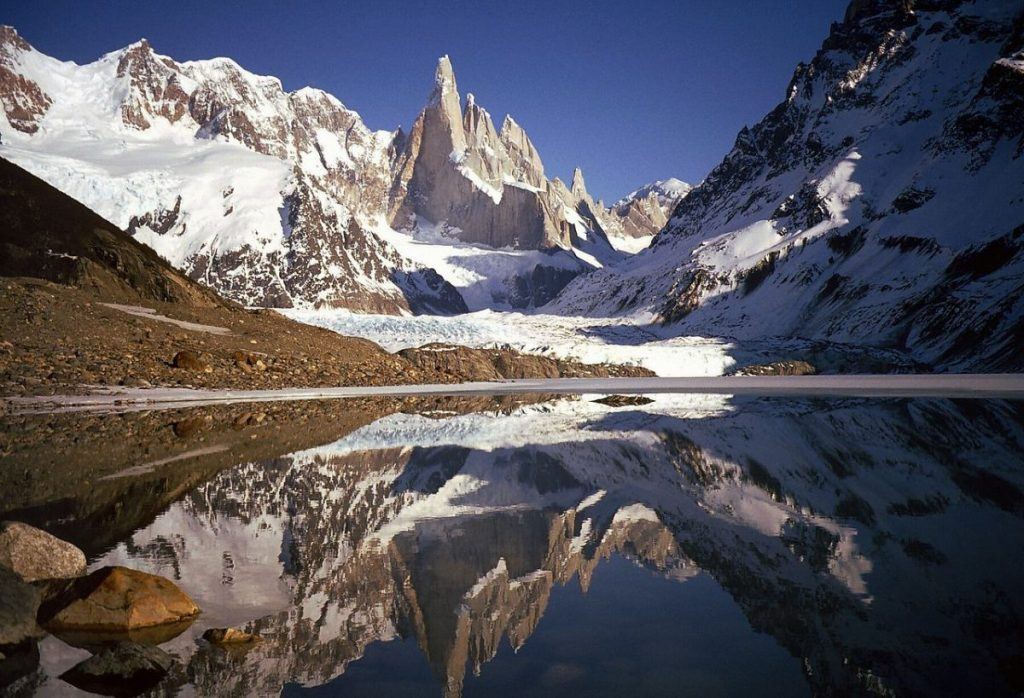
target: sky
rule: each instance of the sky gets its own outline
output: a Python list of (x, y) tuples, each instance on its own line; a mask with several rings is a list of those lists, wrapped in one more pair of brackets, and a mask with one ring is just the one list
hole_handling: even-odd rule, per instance
[(360, 113), (369, 128), (390, 130), (411, 124), (428, 97), (438, 56), (450, 55), (463, 98), (470, 91), (498, 124), (508, 112), (525, 128), (541, 154), (547, 174), (569, 180), (574, 166), (582, 167), (591, 194), (611, 201), (649, 181), (673, 176), (696, 184), (728, 153), (741, 126), (754, 124), (782, 99), (796, 63), (811, 59), (833, 23), (841, 18), (848, 0), (759, 0), (590, 2), (521, 0), (500, 2), (462, 0), (337, 2), (212, 2), (134, 0), (97, 2), (33, 0), (3, 4), (0, 23), (11, 24), (36, 48), (59, 59), (85, 63), (145, 36), (158, 52), (181, 61), (227, 55), (254, 73), (278, 76), (289, 91), (308, 85), (326, 90)]

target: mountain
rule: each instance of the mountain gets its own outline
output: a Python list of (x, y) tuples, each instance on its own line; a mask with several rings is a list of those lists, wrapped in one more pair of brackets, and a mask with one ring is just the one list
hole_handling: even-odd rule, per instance
[(553, 312), (628, 316), (665, 325), (664, 333), (713, 334), (739, 338), (802, 337), (902, 349), (922, 361), (947, 369), (1022, 370), (1024, 362), (1018, 350), (1024, 335), (1024, 139), (1019, 116), (1024, 106), (1024, 8), (1012, 0), (889, 2), (855, 0), (810, 62), (797, 67), (783, 101), (755, 126), (741, 130), (731, 151), (680, 203), (650, 249), (618, 265), (574, 281), (549, 308)]
[(34, 277), (60, 284), (85, 287), (110, 300), (150, 301), (174, 303), (201, 308), (234, 308), (234, 304), (224, 301), (212, 291), (185, 277), (149, 248), (139, 243), (84, 206), (13, 164), (0, 158), (0, 227), (4, 232), (0, 247), (0, 277)]
[[(91, 210), (16, 165), (0, 158), (0, 313), (0, 394), (47, 394), (97, 385), (187, 385), (210, 388), (282, 388), (291, 386), (381, 384), (572, 376), (649, 375), (643, 368), (592, 365), (524, 354), (508, 348), (484, 350), (451, 345), (422, 347), (392, 354), (370, 341), (312, 327), (268, 310), (248, 310), (183, 275), (150, 249)], [(191, 352), (192, 358), (179, 361), (181, 352)]]
[(634, 191), (612, 204), (610, 208), (611, 229), (609, 233), (609, 239), (616, 248), (624, 251), (637, 252), (648, 246), (653, 236), (665, 226), (677, 204), (692, 190), (692, 186), (675, 178), (670, 178), (650, 183)]
[(358, 114), (324, 91), (308, 88), (287, 92), (276, 78), (252, 74), (228, 58), (183, 62), (158, 54), (145, 39), (84, 66), (57, 61), (34, 50), (11, 26), (0, 28), (0, 153), (69, 194), (149, 246), (190, 277), (245, 305), (336, 307), (382, 313), (452, 313), (487, 307), (526, 307), (544, 304), (576, 274), (619, 260), (623, 256), (608, 243), (589, 195), (545, 177), (539, 154), (522, 128), (509, 116), (497, 131), (488, 113), (469, 96), (463, 110), (449, 59), (440, 60), (432, 96), (409, 133), (369, 130)]

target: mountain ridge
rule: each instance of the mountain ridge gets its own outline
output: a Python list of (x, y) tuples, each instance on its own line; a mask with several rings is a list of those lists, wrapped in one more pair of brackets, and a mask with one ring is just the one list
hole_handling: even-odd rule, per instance
[(1024, 336), (1024, 205), (1019, 183), (1024, 181), (1024, 135), (1016, 118), (1024, 91), (1024, 11), (1013, 1), (987, 0), (982, 2), (852, 3), (843, 22), (835, 23), (813, 60), (796, 68), (783, 101), (755, 126), (741, 129), (731, 152), (678, 205), (650, 248), (611, 270), (601, 270), (573, 281), (546, 310), (555, 313), (629, 317), (636, 322), (650, 322), (663, 334), (711, 334), (744, 340), (778, 336), (828, 340), (903, 350), (916, 359), (947, 370), (1020, 370), (1024, 365), (1015, 348)]
[[(463, 110), (449, 58), (440, 59), (433, 93), (411, 131), (373, 131), (336, 97), (311, 86), (286, 93), (277, 77), (254, 75), (229, 58), (179, 62), (156, 52), (145, 38), (82, 66), (59, 62), (35, 51), (11, 26), (0, 29), (0, 91), (5, 107), (0, 132), (3, 153), (114, 221), (192, 277), (245, 305), (339, 307), (365, 312), (402, 313), (429, 311), (444, 314), (488, 307), (533, 307), (548, 301), (572, 276), (622, 258), (603, 233), (613, 217), (545, 175), (539, 153), (521, 126), (509, 115), (497, 130), (488, 112), (469, 98)], [(486, 255), (464, 244), (515, 250)]]

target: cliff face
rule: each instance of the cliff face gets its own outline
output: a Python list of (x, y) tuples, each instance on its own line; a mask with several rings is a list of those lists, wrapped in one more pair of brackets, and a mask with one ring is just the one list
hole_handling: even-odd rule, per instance
[[(489, 113), (468, 94), (464, 110), (450, 60), (445, 55), (438, 63), (434, 88), (427, 105), (416, 120), (398, 160), (389, 209), (393, 225), (401, 227), (419, 215), (434, 223), (443, 223), (458, 239), (492, 246), (537, 249), (570, 249), (574, 246), (575, 224), (580, 222), (578, 208), (589, 199), (584, 189), (569, 190), (546, 179), (541, 159), (526, 133), (511, 117), (506, 117), (499, 133)], [(584, 234), (593, 233), (607, 243), (600, 225), (581, 228)]]
[(986, 0), (977, 2), (853, 3), (843, 22), (835, 24), (813, 60), (798, 66), (780, 104), (753, 127), (740, 130), (733, 148), (703, 182), (680, 201), (652, 248), (612, 270), (600, 271), (569, 286), (551, 309), (569, 313), (653, 315), (681, 334), (717, 334), (739, 337), (798, 336), (903, 349), (923, 361), (950, 368), (1019, 369), (1024, 307), (1022, 296), (1024, 207), (1018, 182), (1024, 181), (1024, 135), (1012, 113), (1020, 109), (1024, 15), (1018, 2)]

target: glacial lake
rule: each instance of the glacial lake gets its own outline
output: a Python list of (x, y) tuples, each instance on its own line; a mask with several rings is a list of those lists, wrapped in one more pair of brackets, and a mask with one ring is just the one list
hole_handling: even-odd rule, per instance
[[(192, 696), (604, 696), (1015, 695), (1024, 690), (1024, 402), (984, 399), (770, 398), (665, 394), (646, 404), (611, 407), (587, 397), (509, 396), (365, 398), (108, 413), (0, 415), (0, 520), (23, 520), (80, 546), (94, 568), (121, 564), (170, 578), (203, 610), (191, 625), (141, 637), (175, 656), (178, 662), (154, 694)], [(39, 664), (7, 689), (15, 695), (84, 695), (59, 676), (89, 655), (90, 638), (46, 636), (39, 643)], [(200, 638), (206, 628), (229, 626), (254, 630), (263, 640), (247, 649), (213, 647)]]

